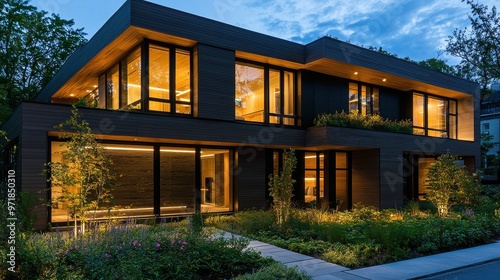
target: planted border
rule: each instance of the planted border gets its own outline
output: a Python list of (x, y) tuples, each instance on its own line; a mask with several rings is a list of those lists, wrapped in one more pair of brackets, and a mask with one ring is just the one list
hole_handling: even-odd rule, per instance
[(382, 118), (380, 115), (363, 115), (358, 113), (358, 111), (351, 111), (347, 113), (343, 111), (339, 113), (337, 112), (333, 114), (327, 113), (319, 114), (313, 121), (314, 126), (330, 126), (343, 127), (358, 128), (391, 132), (410, 134), (413, 134), (413, 125), (411, 120), (404, 120), (396, 121)]

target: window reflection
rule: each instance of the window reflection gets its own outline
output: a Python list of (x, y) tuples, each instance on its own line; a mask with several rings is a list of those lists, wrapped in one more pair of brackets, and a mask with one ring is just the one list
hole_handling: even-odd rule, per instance
[(264, 122), (264, 69), (261, 67), (237, 63), (235, 69), (235, 119), (254, 122)]

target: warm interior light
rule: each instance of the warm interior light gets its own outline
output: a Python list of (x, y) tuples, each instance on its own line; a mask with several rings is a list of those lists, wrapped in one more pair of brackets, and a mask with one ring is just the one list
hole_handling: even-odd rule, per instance
[(136, 151), (155, 151), (151, 148), (139, 148), (121, 147), (114, 147), (104, 146), (105, 149), (110, 150), (119, 150)]

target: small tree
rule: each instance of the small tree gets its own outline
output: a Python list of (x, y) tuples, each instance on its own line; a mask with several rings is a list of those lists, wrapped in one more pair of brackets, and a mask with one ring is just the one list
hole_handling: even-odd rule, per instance
[(273, 199), (273, 209), (274, 209), (278, 224), (282, 225), (288, 218), (291, 207), (291, 199), (293, 196), (293, 185), (296, 181), (291, 177), (296, 167), (297, 161), (294, 150), (290, 149), (291, 150), (284, 150), (283, 157), (284, 157), (283, 168), (279, 175), (270, 175), (269, 178), (270, 195)]
[(446, 216), (451, 206), (461, 203), (462, 204), (471, 206), (474, 204), (479, 192), (479, 183), (477, 177), (469, 172), (465, 166), (457, 165), (458, 157), (448, 152), (448, 153), (441, 155), (432, 166), (428, 168), (429, 171), (426, 177), (425, 181), (427, 185), (427, 194), (426, 198), (437, 207), (439, 216)]
[(87, 121), (83, 120), (79, 122), (81, 116), (77, 109), (73, 106), (72, 115), (68, 120), (56, 126), (59, 129), (64, 133), (58, 138), (68, 140), (63, 145), (67, 149), (61, 153), (63, 158), (63, 162), (50, 162), (46, 165), (50, 174), (49, 180), (53, 186), (60, 186), (62, 189), (62, 194), (57, 200), (66, 203), (69, 215), (73, 218), (74, 224), (75, 238), (77, 234), (77, 224), (80, 220), (82, 231), (85, 231), (85, 224), (87, 220), (87, 214), (93, 211), (94, 218), (99, 207), (111, 201), (111, 186), (110, 182), (113, 178), (110, 168), (112, 161), (105, 153), (104, 148), (98, 144)]

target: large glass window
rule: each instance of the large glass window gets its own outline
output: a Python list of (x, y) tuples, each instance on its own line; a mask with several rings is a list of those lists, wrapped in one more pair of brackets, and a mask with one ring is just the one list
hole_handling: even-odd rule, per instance
[[(115, 110), (144, 110), (182, 114), (192, 114), (191, 71), (191, 51), (179, 48), (144, 44), (144, 46), (135, 50), (123, 60), (112, 67), (105, 74), (100, 76), (95, 90), (84, 98), (98, 99), (93, 103), (99, 107)], [(143, 75), (146, 75), (148, 86), (144, 101), (142, 87)], [(141, 58), (142, 48), (147, 48), (147, 58)], [(148, 65), (147, 71), (142, 70)]]
[(140, 49), (138, 49), (135, 51), (122, 62), (122, 86), (120, 102), (120, 109), (137, 110), (141, 110), (141, 62)]
[(235, 119), (240, 120), (255, 122), (264, 122), (264, 69), (265, 68), (251, 65), (238, 63), (235, 68)]
[(306, 152), (304, 157), (305, 163), (305, 185), (305, 202), (308, 203), (314, 202), (317, 203), (321, 203), (324, 199), (325, 190), (324, 189), (324, 153)]
[(348, 92), (349, 96), (349, 111), (356, 111), (363, 115), (379, 114), (379, 90), (378, 88), (360, 84), (351, 82), (349, 84), (349, 88)]
[(115, 110), (119, 109), (119, 69), (118, 65), (117, 65), (113, 67), (112, 67), (110, 71), (106, 74), (106, 108)]
[(201, 149), (201, 170), (202, 174), (201, 201), (201, 210), (203, 213), (210, 212), (223, 212), (232, 211), (232, 196), (230, 170), (230, 154), (229, 150), (215, 149)]
[[(109, 167), (115, 176), (113, 182), (114, 188), (112, 192), (113, 198), (110, 210), (106, 207), (97, 211), (97, 218), (120, 217), (131, 216), (149, 218), (156, 214), (163, 216), (195, 213), (196, 205), (196, 198), (197, 178), (201, 178), (201, 209), (205, 212), (227, 212), (233, 210), (233, 199), (231, 169), (231, 152), (227, 149), (201, 148), (199, 155), (196, 148), (163, 146), (112, 144), (103, 144), (106, 153), (114, 163)], [(77, 187), (51, 186), (51, 194), (53, 203), (51, 222), (66, 222), (70, 220), (67, 203), (59, 199), (65, 191), (74, 192), (78, 191)], [(63, 142), (53, 141), (51, 145), (51, 162), (64, 162), (64, 152), (67, 148), (62, 146)], [(197, 161), (201, 162), (201, 170), (196, 170)]]
[(254, 65), (243, 63), (237, 63), (235, 70), (235, 119), (254, 122), (266, 122), (276, 124), (295, 125), (295, 74), (289, 71)]
[(420, 93), (413, 93), (413, 118), (414, 134), (446, 138), (446, 137), (453, 138), (457, 138), (457, 114), (456, 101), (432, 96), (428, 96)]
[(149, 50), (150, 71), (149, 72), (149, 110), (156, 111), (170, 112), (170, 63), (169, 49), (156, 46), (151, 46)]

